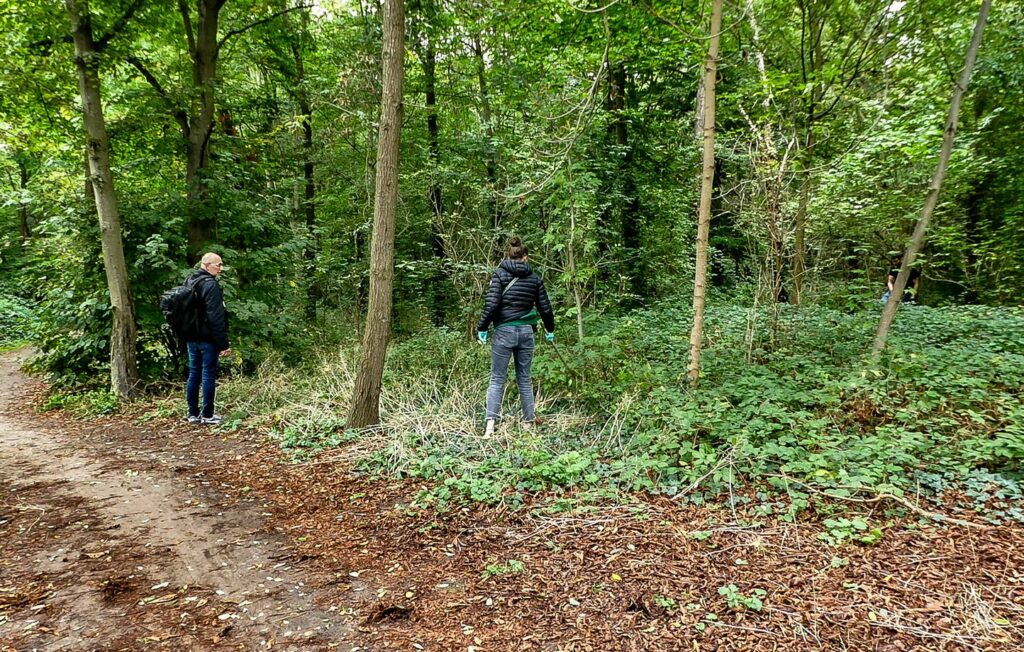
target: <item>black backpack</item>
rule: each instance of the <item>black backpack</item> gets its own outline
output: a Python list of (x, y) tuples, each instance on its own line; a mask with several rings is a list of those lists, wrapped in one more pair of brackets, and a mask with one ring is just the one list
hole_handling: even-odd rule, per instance
[(176, 336), (186, 341), (193, 341), (199, 337), (204, 313), (201, 299), (196, 291), (196, 286), (199, 279), (189, 278), (180, 285), (173, 288), (164, 293), (160, 300), (160, 308), (168, 325)]

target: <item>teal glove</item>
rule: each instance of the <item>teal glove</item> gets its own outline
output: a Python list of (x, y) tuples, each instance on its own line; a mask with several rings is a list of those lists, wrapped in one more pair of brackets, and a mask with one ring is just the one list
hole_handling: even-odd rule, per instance
[(546, 332), (545, 335), (545, 339), (550, 343), (554, 343), (554, 341), (555, 337), (554, 332)]
[(486, 331), (478, 331), (477, 336), (478, 334), (478, 339), (481, 344), (486, 344), (488, 336), (488, 332)]

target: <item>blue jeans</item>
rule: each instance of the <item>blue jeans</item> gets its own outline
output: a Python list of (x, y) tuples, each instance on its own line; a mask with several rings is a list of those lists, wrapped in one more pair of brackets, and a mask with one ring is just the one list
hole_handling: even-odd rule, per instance
[(219, 358), (219, 353), (214, 344), (207, 342), (188, 342), (187, 347), (189, 358), (189, 376), (186, 385), (186, 398), (188, 406), (188, 415), (192, 417), (200, 416), (199, 403), (200, 383), (202, 388), (203, 402), (202, 417), (208, 418), (214, 416), (214, 404)]
[(522, 406), (523, 418), (525, 422), (534, 422), (534, 399), (530, 374), (534, 347), (534, 333), (531, 326), (502, 326), (495, 328), (492, 342), (490, 383), (487, 391), (486, 408), (486, 419), (499, 419), (502, 396), (510, 359), (514, 357), (516, 378)]

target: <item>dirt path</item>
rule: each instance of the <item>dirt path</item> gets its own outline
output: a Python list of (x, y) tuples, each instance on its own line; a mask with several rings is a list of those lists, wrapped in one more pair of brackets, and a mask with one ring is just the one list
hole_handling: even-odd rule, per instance
[(152, 447), (122, 447), (115, 435), (98, 426), (87, 432), (65, 430), (60, 424), (19, 408), (29, 380), (18, 370), (22, 357), (17, 354), (0, 355), (0, 650), (207, 649), (356, 650), (351, 610), (342, 605), (320, 607), (314, 599), (315, 578), (299, 564), (285, 537), (269, 530), (262, 506), (239, 489), (206, 478), (205, 470), (235, 453), (230, 444), (197, 453), (186, 438), (156, 431), (148, 433)]

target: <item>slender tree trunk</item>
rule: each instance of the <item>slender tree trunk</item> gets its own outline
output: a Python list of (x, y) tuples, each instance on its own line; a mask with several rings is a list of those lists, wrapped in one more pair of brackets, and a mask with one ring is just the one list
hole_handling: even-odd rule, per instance
[(19, 154), (15, 156), (19, 171), (19, 185), (23, 198), (19, 203), (18, 213), (19, 217), (19, 233), (22, 245), (24, 247), (32, 236), (30, 220), (30, 212), (29, 203), (24, 198), (27, 191), (30, 178), (28, 166), (23, 155)]
[(819, 12), (814, 0), (801, 0), (799, 4), (801, 13), (802, 25), (806, 26), (805, 35), (801, 42), (801, 55), (807, 62), (802, 64), (805, 71), (803, 82), (810, 85), (810, 92), (806, 95), (805, 143), (801, 158), (801, 184), (797, 210), (794, 221), (794, 247), (791, 268), (791, 304), (800, 305), (803, 297), (803, 283), (806, 272), (806, 231), (808, 210), (813, 179), (812, 172), (816, 143), (816, 114), (822, 94), (821, 73), (825, 65), (822, 43), (826, 14)]
[(432, 214), (431, 227), (431, 242), (434, 261), (438, 268), (433, 280), (433, 322), (435, 326), (443, 325), (445, 321), (447, 275), (444, 269), (446, 256), (443, 226), (444, 211), (440, 181), (441, 158), (440, 154), (438, 116), (436, 93), (436, 56), (433, 33), (436, 11), (434, 0), (426, 0), (421, 6), (424, 20), (423, 35), (423, 50), (421, 55), (425, 88), (425, 103), (427, 114), (428, 147), (432, 170), (430, 184), (428, 190), (428, 198)]
[(803, 281), (806, 270), (806, 232), (807, 216), (812, 183), (812, 174), (811, 170), (815, 153), (816, 139), (813, 115), (809, 115), (808, 120), (806, 141), (801, 160), (801, 180), (799, 200), (794, 222), (794, 245), (791, 273), (792, 288), (791, 301), (794, 305), (800, 305), (802, 300)]
[(872, 364), (877, 363), (881, 353), (885, 346), (889, 331), (908, 281), (911, 268), (918, 253), (923, 245), (928, 225), (937, 202), (947, 169), (953, 146), (962, 98), (968, 86), (979, 49), (991, 4), (991, 0), (983, 0), (959, 79), (953, 91), (943, 137), (938, 163), (930, 185), (922, 211), (903, 259), (901, 267), (892, 291), (884, 309), (872, 348), (871, 357)]
[[(769, 114), (773, 99), (764, 55), (760, 40), (760, 31), (753, 0), (746, 0), (745, 8), (751, 27), (752, 41), (755, 51), (755, 58), (763, 92), (762, 107), (765, 113), (760, 126), (754, 129), (758, 140), (758, 154), (756, 160), (756, 174), (765, 199), (765, 224), (769, 239), (770, 250), (768, 259), (771, 302), (776, 303), (784, 298), (783, 281), (785, 256), (782, 199), (783, 166), (779, 161), (774, 132)], [(773, 309), (773, 316), (777, 311), (776, 305)], [(751, 127), (756, 127), (751, 120)]]
[(500, 227), (503, 216), (496, 198), (496, 194), (498, 182), (497, 173), (498, 166), (497, 151), (494, 141), (495, 135), (492, 119), (492, 112), (487, 84), (486, 69), (482, 46), (479, 36), (475, 34), (473, 44), (480, 98), (481, 116), (487, 141), (486, 151), (485, 168), (489, 188), (488, 197), (488, 213), (491, 217), (492, 225), (496, 231)]
[(964, 267), (965, 287), (964, 300), (968, 303), (976, 303), (980, 301), (983, 289), (982, 276), (983, 260), (979, 260), (978, 253), (979, 246), (985, 234), (982, 222), (985, 201), (992, 188), (995, 175), (993, 169), (989, 168), (968, 194), (964, 203), (966, 221), (964, 225), (965, 257)]
[(94, 40), (88, 4), (87, 0), (65, 0), (72, 28), (87, 141), (89, 172), (99, 223), (102, 251), (113, 317), (110, 345), (111, 389), (120, 397), (131, 397), (135, 393), (139, 380), (136, 362), (136, 324), (121, 236), (118, 208), (109, 157), (109, 142), (102, 109), (100, 80), (98, 72), (99, 56)]
[(383, 38), (382, 61), (383, 74), (382, 101), (379, 131), (373, 230), (370, 267), (370, 295), (359, 363), (348, 421), (350, 427), (365, 427), (379, 424), (379, 399), (392, 311), (392, 295), (394, 268), (394, 244), (398, 190), (399, 153), (404, 77), (404, 17), (402, 0), (383, 0)]
[(642, 227), (634, 173), (634, 151), (629, 142), (628, 121), (625, 114), (626, 106), (626, 88), (628, 81), (628, 73), (624, 62), (618, 61), (609, 70), (609, 97), (610, 109), (615, 117), (611, 129), (614, 133), (614, 142), (619, 147), (621, 157), (618, 172), (622, 184), (621, 231), (623, 245), (626, 251), (626, 256), (631, 262), (629, 271), (631, 290), (640, 302), (647, 295), (648, 289), (645, 261), (640, 251), (642, 240)]
[(301, 13), (301, 27), (298, 39), (291, 44), (296, 75), (294, 96), (301, 114), (301, 121), (303, 132), (303, 165), (304, 193), (303, 204), (307, 241), (304, 249), (305, 269), (308, 284), (305, 312), (307, 320), (315, 320), (317, 313), (317, 301), (319, 297), (319, 285), (317, 281), (317, 266), (316, 261), (319, 248), (316, 214), (315, 164), (313, 158), (313, 138), (312, 109), (306, 82), (302, 40), (307, 37), (309, 15), (307, 10)]
[(705, 81), (706, 75), (703, 75), (699, 82), (695, 100), (694, 138), (703, 138), (704, 132), (705, 100)]
[(712, 0), (710, 40), (705, 69), (704, 83), (703, 139), (703, 164), (696, 244), (696, 258), (693, 297), (693, 323), (690, 340), (690, 359), (688, 371), (689, 384), (694, 388), (698, 384), (700, 373), (700, 360), (703, 331), (706, 289), (708, 247), (711, 213), (711, 200), (715, 170), (714, 140), (715, 132), (715, 88), (722, 16), (722, 0)]
[(584, 337), (584, 326), (583, 313), (584, 307), (580, 281), (576, 278), (577, 270), (575, 260), (576, 213), (575, 204), (572, 205), (570, 216), (570, 237), (566, 248), (567, 258), (567, 269), (571, 278), (571, 286), (576, 310), (577, 334), (581, 341)]

